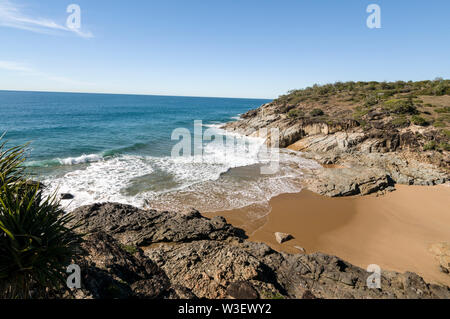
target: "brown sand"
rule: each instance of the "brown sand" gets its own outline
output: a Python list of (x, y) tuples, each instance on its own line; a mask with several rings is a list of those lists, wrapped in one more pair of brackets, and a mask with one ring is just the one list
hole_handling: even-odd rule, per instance
[[(444, 284), (450, 286), (450, 275), (440, 272), (438, 264), (434, 257), (429, 251), (429, 245), (439, 242), (450, 241), (450, 186), (408, 186), (396, 185), (397, 190), (382, 196), (373, 196), (338, 198), (324, 197), (305, 190), (297, 194), (284, 194), (274, 198), (269, 202), (272, 210), (269, 215), (258, 219), (254, 217), (254, 209), (246, 208), (222, 212), (209, 213), (208, 216), (222, 215), (232, 224), (245, 230), (251, 241), (265, 242), (274, 249), (292, 253), (300, 253), (296, 246), (304, 247), (307, 253), (319, 251), (337, 256), (364, 269), (370, 264), (379, 264), (382, 269), (402, 272), (411, 271), (423, 276), (426, 281)], [(274, 232), (284, 232), (293, 235), (294, 239), (280, 245), (275, 241)]]

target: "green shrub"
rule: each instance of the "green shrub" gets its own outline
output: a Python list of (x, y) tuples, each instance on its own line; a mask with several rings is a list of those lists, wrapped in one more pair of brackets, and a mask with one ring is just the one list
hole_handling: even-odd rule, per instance
[(406, 100), (400, 99), (393, 99), (389, 100), (384, 103), (384, 108), (388, 110), (389, 112), (397, 114), (414, 114), (418, 113), (417, 109), (414, 105), (411, 99)]
[(423, 149), (424, 151), (435, 150), (437, 146), (437, 142), (435, 141), (431, 141), (427, 143), (423, 146)]
[(407, 117), (405, 116), (396, 116), (390, 123), (396, 127), (404, 127), (409, 126), (410, 123)]
[(319, 116), (325, 115), (324, 114), (324, 113), (321, 109), (315, 108), (317, 109), (313, 109), (310, 113), (310, 115), (314, 117)]
[(353, 119), (357, 121), (362, 127), (365, 127), (367, 123), (362, 117), (369, 113), (369, 109), (365, 109), (360, 106), (358, 106), (354, 108), (353, 115)]
[(437, 128), (447, 127), (445, 126), (447, 125), (443, 122), (439, 120), (438, 120), (434, 122), (433, 121), (433, 126)]
[(366, 107), (370, 107), (379, 103), (379, 100), (377, 96), (371, 95), (373, 96), (368, 97), (365, 102), (364, 105)]
[(297, 109), (293, 109), (289, 111), (287, 115), (289, 119), (290, 118), (298, 118), (304, 116), (304, 112), (301, 110)]
[(445, 106), (447, 107), (438, 108), (434, 110), (437, 113), (450, 113), (450, 108), (449, 106)]
[(442, 131), (443, 135), (444, 135), (448, 138), (450, 138), (450, 130), (445, 129), (443, 130)]
[(285, 297), (284, 296), (277, 292), (274, 293), (270, 291), (263, 291), (261, 294), (262, 299), (271, 299), (275, 300), (280, 299), (285, 299)]
[(450, 114), (448, 113), (447, 113), (440, 115), (437, 119), (437, 121), (444, 122), (450, 122)]
[(423, 117), (417, 115), (413, 115), (411, 118), (412, 123), (416, 125), (425, 126), (429, 124)]
[[(0, 298), (19, 298), (44, 297), (50, 290), (57, 290), (64, 287), (65, 281), (64, 277), (66, 268), (71, 262), (80, 239), (68, 225), (71, 219), (60, 207), (55, 195), (47, 197), (43, 195), (39, 184), (29, 182), (24, 174), (21, 164), (24, 160), (23, 153), (24, 147), (14, 147), (6, 151), (4, 142), (0, 147), (0, 272)], [(32, 296), (30, 290), (34, 292)]]
[(450, 144), (448, 143), (443, 142), (439, 144), (439, 149), (442, 150), (446, 151), (450, 151)]
[(121, 245), (121, 248), (127, 252), (131, 254), (136, 254), (134, 253), (138, 252), (138, 248), (136, 246), (130, 245)]
[(436, 96), (441, 96), (446, 94), (450, 94), (450, 86), (446, 84), (441, 82), (442, 83), (437, 84), (432, 90), (432, 94)]

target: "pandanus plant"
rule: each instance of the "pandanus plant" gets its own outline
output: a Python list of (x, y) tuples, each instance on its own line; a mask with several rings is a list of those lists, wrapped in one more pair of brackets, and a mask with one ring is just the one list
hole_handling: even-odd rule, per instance
[(74, 226), (70, 226), (71, 217), (62, 210), (57, 199), (56, 194), (45, 196), (39, 183), (30, 182), (26, 175), (23, 164), (26, 146), (16, 146), (8, 149), (5, 142), (0, 136), (0, 298), (42, 298), (61, 290), (65, 287), (65, 272), (76, 252), (80, 239), (74, 232)]

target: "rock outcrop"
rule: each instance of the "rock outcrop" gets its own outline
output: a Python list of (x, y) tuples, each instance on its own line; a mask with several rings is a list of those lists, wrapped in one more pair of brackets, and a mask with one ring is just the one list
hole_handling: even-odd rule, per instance
[(73, 297), (85, 299), (142, 298), (150, 299), (159, 298), (196, 298), (189, 290), (181, 286), (171, 285), (170, 280), (160, 268), (143, 254), (142, 250), (136, 248), (133, 252), (129, 252), (114, 239), (102, 231), (87, 235), (81, 246), (81, 250), (80, 257), (73, 261), (81, 267), (81, 290), (74, 290)]
[[(122, 204), (107, 203), (81, 207), (72, 213), (78, 222), (85, 223), (78, 230), (83, 233), (87, 233), (83, 247), (87, 255), (78, 257), (77, 263), (81, 265), (83, 288), (73, 294), (77, 298), (290, 298), (450, 298), (450, 288), (427, 283), (418, 275), (411, 273), (400, 274), (388, 271), (381, 272), (381, 289), (369, 289), (366, 283), (369, 273), (336, 257), (320, 253), (295, 255), (276, 252), (265, 244), (246, 241), (243, 232), (226, 223), (224, 218), (207, 219), (197, 212), (186, 215), (168, 212), (146, 211)], [(146, 234), (140, 238), (139, 233)], [(183, 232), (183, 224), (187, 230)]]
[(74, 223), (81, 223), (80, 231), (84, 233), (91, 233), (100, 231), (104, 231), (115, 238), (120, 242), (127, 245), (144, 246), (164, 242), (188, 242), (196, 240), (223, 240), (233, 236), (243, 236), (243, 232), (230, 226), (223, 217), (218, 217), (211, 219), (204, 218), (198, 211), (193, 210), (188, 214), (180, 214), (172, 212), (160, 212), (153, 210), (142, 210), (129, 205), (113, 203), (106, 203), (80, 207), (72, 213), (74, 217)]
[(328, 111), (334, 113), (332, 117), (310, 117), (290, 118), (284, 111), (283, 106), (274, 101), (247, 113), (238, 121), (228, 123), (222, 128), (245, 135), (265, 137), (268, 145), (273, 142), (270, 135), (271, 129), (279, 129), (279, 146), (302, 152), (298, 155), (306, 157), (325, 165), (334, 164), (333, 168), (325, 168), (309, 172), (310, 176), (307, 187), (313, 191), (326, 196), (339, 196), (362, 195), (393, 190), (396, 183), (411, 185), (434, 185), (446, 183), (450, 180), (450, 156), (448, 151), (439, 151), (432, 150), (422, 151), (424, 140), (436, 141), (440, 138), (434, 129), (415, 126), (400, 129), (391, 126), (386, 120), (390, 116), (385, 112), (369, 112), (365, 119), (371, 123), (370, 128), (362, 127), (359, 122), (348, 118), (348, 112), (339, 112), (339, 108), (329, 107)]

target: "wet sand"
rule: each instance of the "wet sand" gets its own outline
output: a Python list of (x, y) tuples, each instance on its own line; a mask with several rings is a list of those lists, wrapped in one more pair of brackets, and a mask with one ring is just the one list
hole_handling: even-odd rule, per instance
[[(450, 241), (450, 189), (449, 185), (433, 186), (412, 186), (396, 185), (397, 190), (382, 196), (359, 196), (343, 198), (330, 198), (321, 196), (306, 190), (296, 194), (282, 194), (270, 200), (271, 212), (264, 217), (255, 217), (255, 207), (205, 214), (209, 216), (222, 215), (232, 224), (245, 230), (251, 241), (264, 242), (277, 250), (292, 253), (301, 252), (296, 246), (302, 247), (309, 253), (319, 251), (337, 256), (364, 269), (370, 264), (379, 264), (382, 269), (402, 272), (411, 271), (420, 274), (426, 281), (444, 284), (450, 286), (450, 275), (442, 273), (435, 258), (429, 251), (430, 245), (440, 242)], [(294, 239), (280, 245), (275, 241), (274, 232), (284, 232), (293, 235)]]

